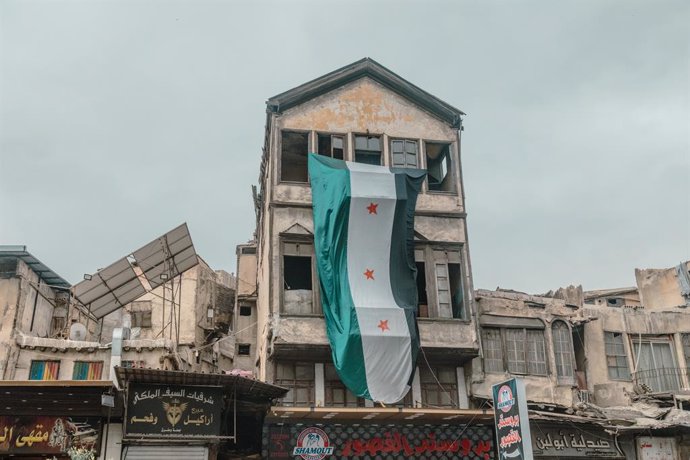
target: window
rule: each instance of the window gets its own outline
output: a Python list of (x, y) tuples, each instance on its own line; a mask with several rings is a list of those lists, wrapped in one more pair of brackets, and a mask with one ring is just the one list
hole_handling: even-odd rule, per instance
[(324, 367), (324, 372), (325, 402), (326, 406), (339, 407), (364, 407), (364, 398), (359, 398), (347, 389), (340, 379), (334, 365), (330, 363), (326, 363)]
[(58, 380), (59, 373), (60, 361), (41, 361), (33, 360), (31, 364), (29, 376), (29, 380)]
[(240, 316), (251, 316), (252, 314), (252, 310), (251, 306), (243, 305), (241, 305), (239, 309), (239, 312)]
[(355, 135), (355, 162), (373, 165), (381, 165), (381, 147), (380, 138), (377, 136), (369, 136)]
[(309, 146), (309, 133), (305, 132), (282, 131), (281, 136), (281, 180), (291, 182), (308, 182), (307, 157)]
[(55, 336), (64, 333), (66, 326), (66, 318), (62, 317), (54, 316), (51, 323), (51, 336)]
[(281, 386), (291, 389), (282, 400), (283, 405), (290, 406), (310, 406), (314, 404), (314, 363), (283, 362), (277, 364), (275, 384)]
[(238, 344), (238, 349), (237, 354), (241, 356), (249, 356), (250, 354), (250, 344)]
[(145, 361), (141, 360), (122, 360), (121, 363), (120, 367), (125, 368), (145, 368)]
[(318, 154), (336, 159), (343, 160), (346, 143), (346, 137), (343, 135), (318, 134)]
[(482, 328), (482, 343), (484, 351), (484, 372), (502, 372), (506, 371), (516, 374), (547, 375), (548, 371), (546, 360), (546, 354), (544, 334), (543, 329), (511, 328)]
[(392, 167), (411, 168), (418, 168), (418, 158), (417, 154), (418, 150), (417, 145), (417, 141), (408, 140), (392, 139), (391, 143)]
[(608, 332), (604, 332), (606, 358), (609, 377), (612, 380), (630, 380), (631, 378), (626, 354), (623, 341), (623, 334), (618, 332)]
[(86, 362), (88, 361), (75, 361), (74, 364), (73, 375), (72, 380), (100, 380), (102, 372), (103, 366), (103, 361)]
[(458, 408), (457, 402), (458, 390), (456, 370), (454, 367), (432, 367), (430, 371), (428, 366), (420, 367), (420, 382), (422, 397), (422, 402), (425, 407), (440, 408)]
[(133, 327), (148, 328), (152, 327), (152, 301), (133, 301), (130, 306), (131, 326)]
[(417, 271), (416, 275), (416, 279), (418, 298), (418, 305), (417, 316), (425, 318), (429, 316), (428, 300), (426, 278), (426, 270), (424, 262), (416, 262), (416, 267)]
[(321, 312), (314, 297), (313, 285), (314, 283), (312, 266), (313, 244), (310, 242), (283, 242), (283, 312), (290, 314), (320, 314)]
[(685, 359), (686, 367), (687, 370), (688, 368), (688, 376), (690, 379), (690, 334), (683, 334), (682, 337), (682, 342)]
[(434, 260), (437, 294), (437, 316), (443, 318), (464, 318), (464, 293), (462, 285), (462, 281), (460, 265), (460, 253), (456, 251), (434, 251)]
[(445, 143), (425, 142), (426, 158), (428, 177), (428, 187), (429, 191), (439, 191), (454, 192), (451, 170), (451, 165), (450, 144)]
[(571, 346), (572, 336), (568, 327), (563, 321), (555, 321), (552, 326), (552, 331), (554, 351), (556, 362), (556, 370), (558, 378), (567, 378), (572, 380), (574, 376), (574, 359)]
[(637, 336), (633, 336), (633, 352), (636, 364), (635, 381), (639, 384), (645, 384), (654, 392), (662, 392), (680, 390), (680, 374), (673, 351), (671, 342), (668, 336), (653, 337)]

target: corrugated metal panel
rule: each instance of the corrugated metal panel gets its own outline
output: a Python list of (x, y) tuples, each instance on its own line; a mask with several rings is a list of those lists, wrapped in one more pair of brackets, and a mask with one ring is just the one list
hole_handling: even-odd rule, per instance
[(201, 446), (190, 446), (168, 445), (166, 446), (127, 446), (123, 447), (125, 460), (167, 460), (181, 458), (188, 460), (208, 460), (208, 451), (207, 447)]

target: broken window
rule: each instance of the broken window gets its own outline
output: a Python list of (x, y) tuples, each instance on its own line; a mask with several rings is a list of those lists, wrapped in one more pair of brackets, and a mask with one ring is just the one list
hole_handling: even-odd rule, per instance
[(324, 378), (325, 400), (326, 406), (341, 407), (364, 407), (364, 399), (356, 396), (350, 391), (345, 386), (340, 379), (334, 365), (330, 363), (326, 363), (324, 367)]
[(618, 332), (609, 332), (605, 331), (604, 333), (606, 357), (609, 377), (612, 380), (630, 380), (631, 377), (628, 365), (627, 356), (624, 345), (623, 338), (623, 334)]
[(458, 408), (458, 388), (456, 368), (448, 366), (435, 366), (429, 369), (429, 366), (420, 367), (420, 384), (423, 404), (425, 407), (440, 408)]
[(314, 372), (314, 363), (285, 362), (277, 363), (275, 384), (290, 389), (282, 400), (282, 404), (286, 406), (313, 406), (315, 397), (314, 392), (315, 372)]
[(131, 327), (148, 328), (152, 328), (152, 302), (149, 300), (145, 301), (136, 301), (132, 302), (130, 307)]
[(623, 305), (624, 305), (624, 299), (622, 298), (607, 298), (606, 301), (607, 301), (607, 305), (611, 307), (619, 307)]
[(249, 344), (238, 344), (238, 347), (237, 354), (241, 356), (248, 356), (250, 355), (250, 351), (251, 345)]
[(355, 162), (373, 165), (381, 165), (381, 151), (382, 153), (380, 138), (377, 136), (373, 136), (355, 135)]
[(464, 292), (462, 284), (460, 252), (456, 251), (434, 251), (434, 260), (437, 296), (437, 316), (443, 318), (455, 318), (460, 319), (464, 318)]
[(345, 145), (346, 145), (345, 141), (346, 137), (343, 135), (318, 134), (318, 154), (336, 159), (342, 160), (344, 159)]
[(418, 168), (418, 152), (417, 141), (410, 140), (392, 139), (391, 143), (392, 167), (411, 168)]
[(291, 182), (308, 182), (307, 158), (309, 147), (309, 133), (305, 132), (282, 131), (281, 136), (281, 180)]
[(312, 259), (313, 255), (313, 244), (306, 242), (283, 242), (283, 309), (285, 313), (292, 314), (319, 314), (320, 312), (314, 297), (313, 284)]
[(564, 378), (572, 380), (574, 377), (574, 360), (571, 343), (572, 336), (568, 327), (563, 321), (555, 321), (552, 326), (552, 331), (554, 352), (556, 363), (556, 370), (558, 378)]
[(680, 389), (680, 373), (675, 358), (669, 337), (665, 336), (655, 337), (633, 336), (633, 352), (635, 356), (636, 367), (635, 378), (635, 383), (640, 384), (645, 384), (654, 392), (664, 392), (678, 390)]
[(429, 191), (443, 191), (450, 192), (454, 191), (451, 171), (451, 165), (450, 144), (446, 143), (425, 142), (428, 187)]

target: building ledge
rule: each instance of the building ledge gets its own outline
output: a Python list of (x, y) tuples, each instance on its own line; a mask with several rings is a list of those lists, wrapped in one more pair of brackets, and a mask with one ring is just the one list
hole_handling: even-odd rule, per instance
[(485, 409), (441, 409), (419, 408), (381, 407), (370, 408), (350, 407), (293, 407), (273, 406), (265, 419), (270, 422), (276, 423), (300, 420), (320, 420), (326, 422), (354, 422), (375, 423), (384, 422), (389, 423), (393, 422), (414, 423), (434, 422), (441, 423), (461, 423), (465, 421), (493, 421), (493, 410), (489, 408)]
[(109, 349), (110, 345), (103, 345), (98, 342), (88, 341), (80, 341), (65, 339), (61, 339), (34, 337), (25, 335), (18, 335), (16, 338), (17, 345), (21, 348), (36, 349), (34, 348), (59, 350), (64, 351), (70, 350), (83, 351), (94, 351), (100, 349)]
[(159, 338), (161, 339), (144, 339), (124, 340), (122, 344), (123, 351), (128, 351), (133, 350), (140, 351), (144, 349), (150, 350), (163, 348), (169, 350), (174, 350), (174, 342), (169, 339)]

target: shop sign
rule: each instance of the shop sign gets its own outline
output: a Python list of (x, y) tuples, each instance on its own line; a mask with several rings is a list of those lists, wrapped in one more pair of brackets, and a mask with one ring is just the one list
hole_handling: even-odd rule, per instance
[(376, 425), (334, 424), (323, 425), (285, 424), (264, 425), (263, 442), (263, 457), (269, 459), (290, 459), (319, 460), (355, 458), (359, 460), (370, 460), (382, 458), (442, 458), (452, 460), (468, 459), (489, 460), (496, 458), (491, 427), (478, 425), (471, 426), (461, 425)]
[(619, 450), (613, 437), (602, 430), (594, 428), (579, 428), (574, 425), (546, 425), (539, 423), (532, 423), (532, 438), (535, 457), (592, 457), (623, 458), (624, 456)]
[(637, 442), (638, 460), (662, 460), (675, 459), (679, 458), (677, 452), (676, 439), (667, 437), (638, 437)]
[(223, 393), (221, 387), (210, 387), (175, 385), (140, 384), (132, 383), (128, 389), (128, 396), (125, 429), (126, 435), (138, 435), (156, 437), (209, 436), (220, 436), (221, 414), (223, 406)]
[(7, 454), (56, 454), (65, 453), (70, 447), (75, 447), (98, 451), (100, 446), (99, 439), (101, 427), (99, 417), (65, 417), (43, 416), (0, 416), (0, 453)]
[(514, 378), (492, 386), (496, 437), (499, 457), (502, 459), (529, 460), (533, 459), (525, 391), (524, 384), (521, 380)]

